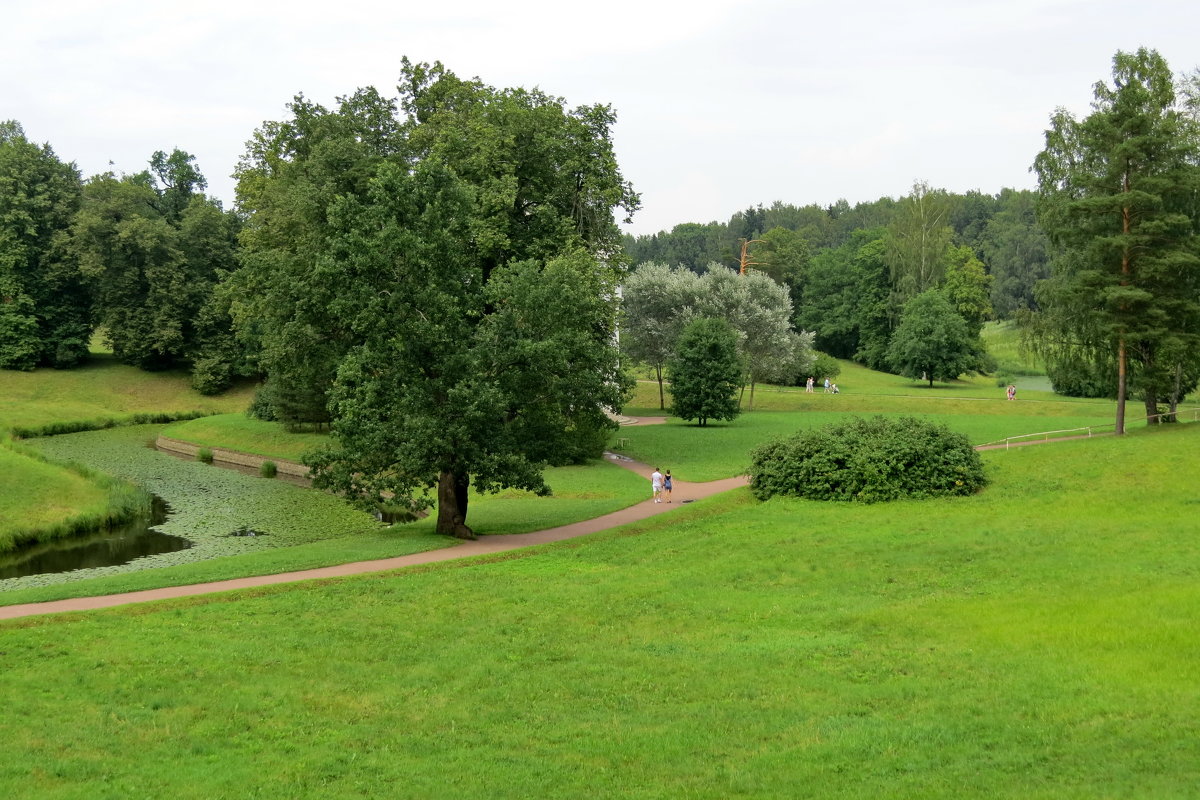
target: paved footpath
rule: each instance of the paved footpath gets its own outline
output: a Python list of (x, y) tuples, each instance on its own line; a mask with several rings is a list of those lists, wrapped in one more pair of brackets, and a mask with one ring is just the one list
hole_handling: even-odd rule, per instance
[[(673, 502), (654, 503), (650, 498), (635, 505), (596, 518), (545, 530), (522, 534), (486, 536), (441, 549), (384, 559), (351, 563), (307, 570), (93, 597), (85, 597), (0, 607), (0, 620), (72, 611), (82, 611), (265, 586), (393, 570), (413, 566), (504, 552), (585, 535), (641, 520), (679, 508), (683, 502), (700, 499), (746, 485), (746, 477), (736, 477), (704, 483), (690, 483), (674, 480)], [(606, 453), (606, 458), (647, 478), (646, 491), (649, 496), (651, 467), (621, 456)]]

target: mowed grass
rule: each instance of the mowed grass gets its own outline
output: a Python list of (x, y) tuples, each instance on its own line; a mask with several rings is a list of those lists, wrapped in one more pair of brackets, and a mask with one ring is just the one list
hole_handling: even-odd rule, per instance
[(109, 611), (4, 623), (1, 793), (46, 798), (157, 796), (294, 798), (351, 796), (478, 797), (1162, 798), (1195, 796), (1200, 780), (1196, 618), (1200, 611), (1200, 528), (1192, 488), (1200, 479), (1200, 426), (1172, 426), (1166, 430), (984, 454), (993, 484), (976, 497), (867, 506), (778, 499), (759, 505), (743, 490), (626, 529), (495, 559)]
[(15, 537), (23, 539), (30, 531), (57, 526), (72, 517), (102, 516), (108, 507), (108, 492), (96, 482), (74, 472), (43, 462), (7, 448), (0, 442), (0, 553), (11, 549)]
[(204, 446), (232, 449), (266, 457), (299, 462), (306, 451), (327, 445), (331, 439), (328, 435), (310, 432), (288, 432), (281, 423), (263, 421), (249, 417), (244, 413), (231, 413), (199, 418), (171, 424), (161, 431), (161, 435)]
[(191, 388), (189, 375), (181, 371), (151, 373), (118, 363), (109, 356), (93, 354), (91, 361), (80, 368), (69, 370), (40, 369), (28, 372), (0, 370), (0, 431), (16, 426), (38, 427), (52, 423), (114, 419), (120, 421), (140, 412), (168, 412), (201, 411), (212, 413), (242, 411), (250, 404), (255, 388), (251, 383), (242, 384), (221, 395), (207, 398)]
[[(806, 393), (803, 387), (782, 387), (765, 384), (755, 387), (754, 410), (799, 410), (812, 407), (813, 403), (837, 403), (842, 410), (874, 412), (880, 410), (908, 413), (958, 413), (962, 414), (995, 413), (987, 410), (993, 403), (1006, 404), (1004, 387), (997, 387), (995, 377), (971, 376), (950, 382), (935, 382), (932, 388), (927, 383), (872, 370), (849, 361), (840, 361), (843, 372), (835, 379), (842, 393), (836, 395), (824, 394), (819, 383), (813, 395)], [(1019, 398), (1013, 409), (1007, 412), (1037, 416), (1077, 415), (1094, 411), (1102, 415), (1109, 414), (1116, 408), (1112, 401), (1066, 397), (1041, 388), (1024, 389), (1025, 381), (1038, 387), (1045, 382), (1041, 377), (1015, 378)], [(626, 407), (626, 414), (660, 414), (657, 382), (644, 380), (636, 385), (634, 395)], [(742, 410), (748, 410), (750, 397), (748, 387), (742, 396)], [(669, 384), (664, 384), (664, 391), (667, 407), (671, 402)]]
[[(760, 411), (744, 414), (729, 423), (710, 423), (704, 428), (673, 418), (663, 425), (636, 425), (622, 428), (613, 438), (614, 444), (620, 444), (618, 452), (640, 461), (671, 469), (681, 480), (706, 481), (743, 474), (749, 465), (751, 450), (770, 439), (791, 434), (796, 431), (845, 420), (847, 412), (834, 410), (817, 410), (806, 412), (782, 412)], [(972, 444), (981, 444), (1012, 436), (1043, 431), (1067, 430), (1089, 425), (1105, 425), (1107, 418), (1086, 416), (1042, 418), (1020, 416), (936, 414), (916, 412), (916, 416), (943, 424), (966, 435)]]

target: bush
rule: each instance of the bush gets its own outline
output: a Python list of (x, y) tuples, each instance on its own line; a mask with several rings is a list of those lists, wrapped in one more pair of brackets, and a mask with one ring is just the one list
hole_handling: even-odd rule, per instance
[(192, 370), (192, 387), (202, 395), (216, 395), (228, 389), (232, 383), (233, 378), (231, 364), (217, 357), (206, 357), (197, 360), (194, 364)]
[(196, 453), (196, 460), (206, 464), (211, 464), (213, 461), (213, 453), (211, 449), (206, 447), (200, 447)]
[(270, 395), (270, 389), (264, 384), (257, 389), (250, 405), (247, 409), (246, 414), (248, 417), (266, 422), (273, 422), (277, 421)]
[[(837, 359), (824, 353), (817, 352), (814, 364), (811, 370), (811, 375), (816, 379), (818, 384), (822, 383), (824, 378), (829, 378), (831, 381), (838, 377), (841, 371), (841, 366)], [(801, 385), (808, 379), (806, 377), (796, 385)]]
[(777, 495), (802, 497), (807, 499), (869, 502), (951, 495), (970, 495), (986, 485), (982, 461), (965, 436), (941, 425), (910, 417), (892, 418), (861, 418), (809, 430), (762, 445), (752, 453), (751, 490), (761, 501)]
[(261, 478), (275, 478), (277, 474), (277, 465), (274, 461), (266, 460), (261, 463), (259, 470)]

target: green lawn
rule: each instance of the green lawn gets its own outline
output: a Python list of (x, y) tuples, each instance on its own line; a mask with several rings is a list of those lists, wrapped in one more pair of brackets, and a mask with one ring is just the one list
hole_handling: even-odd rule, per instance
[[(819, 403), (838, 403), (834, 407), (859, 413), (885, 411), (900, 413), (998, 413), (989, 409), (992, 403), (1007, 404), (1004, 387), (997, 387), (995, 377), (978, 376), (967, 377), (951, 382), (935, 382), (932, 388), (926, 383), (872, 370), (849, 361), (840, 361), (843, 370), (836, 380), (841, 392), (836, 396), (823, 394), (819, 385), (814, 394), (807, 394), (802, 387), (756, 386), (754, 410), (799, 410), (813, 408)], [(1086, 413), (1112, 414), (1115, 408), (1112, 401), (1068, 397), (1053, 394), (1040, 376), (1015, 377), (1019, 398), (1014, 407), (1002, 413), (1027, 414), (1037, 416), (1075, 415)], [(634, 395), (624, 411), (628, 414), (660, 414), (657, 382), (643, 380), (637, 384)], [(749, 405), (749, 392), (747, 388), (742, 400), (744, 410)], [(665, 386), (666, 402), (670, 406), (669, 383)]]
[(0, 445), (0, 553), (5, 552), (40, 529), (54, 528), (72, 517), (101, 517), (109, 507), (109, 492), (97, 482), (71, 471), (35, 459)]
[(249, 417), (244, 413), (233, 413), (206, 417), (170, 424), (161, 431), (162, 435), (209, 447), (227, 448), (272, 458), (300, 461), (305, 451), (326, 445), (329, 441), (329, 435), (307, 432), (287, 432), (281, 423), (267, 422)]
[[(622, 428), (613, 438), (624, 440), (619, 452), (640, 461), (671, 469), (682, 480), (705, 481), (742, 474), (749, 465), (750, 450), (769, 439), (787, 435), (797, 430), (835, 422), (845, 418), (845, 413), (837, 410), (815, 410), (802, 412), (757, 411), (743, 414), (731, 423), (712, 423), (702, 428), (673, 418), (664, 425), (633, 426)], [(948, 425), (951, 429), (965, 434), (973, 444), (980, 444), (1012, 436), (1043, 431), (1062, 430), (1112, 422), (1106, 417), (1078, 416), (1033, 417), (979, 414), (975, 415), (916, 413), (920, 417)], [(814, 403), (814, 407), (830, 408), (827, 397)]]
[(169, 412), (202, 411), (208, 413), (243, 411), (249, 404), (255, 388), (252, 384), (244, 384), (217, 397), (205, 397), (191, 389), (189, 375), (180, 371), (151, 373), (117, 363), (109, 356), (93, 354), (91, 363), (77, 369), (67, 370), (40, 369), (28, 372), (0, 370), (0, 431), (17, 426), (38, 427), (52, 423), (116, 419), (127, 419), (140, 412)]
[(1200, 525), (1191, 488), (1200, 480), (1200, 426), (1173, 426), (1128, 436), (984, 453), (993, 484), (976, 497), (867, 506), (778, 499), (759, 505), (744, 490), (618, 531), (495, 559), (101, 612), (3, 623), (1, 793), (42, 798), (206, 797), (494, 797), (1147, 798), (1194, 797), (1200, 782), (1196, 619), (1200, 612)]

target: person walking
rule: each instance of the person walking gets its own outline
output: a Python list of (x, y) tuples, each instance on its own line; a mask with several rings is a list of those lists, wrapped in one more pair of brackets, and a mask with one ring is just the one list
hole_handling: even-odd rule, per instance
[(652, 493), (653, 503), (661, 503), (661, 495), (663, 488), (664, 477), (657, 466), (651, 474)]
[(670, 469), (667, 469), (664, 476), (663, 483), (663, 491), (666, 496), (666, 503), (672, 503), (671, 499), (673, 486), (672, 477)]
[(831, 382), (829, 378), (824, 378), (824, 393), (829, 393), (831, 389)]
[(806, 393), (814, 393), (814, 386), (815, 382), (813, 377), (810, 376), (807, 380), (806, 385)]

